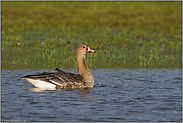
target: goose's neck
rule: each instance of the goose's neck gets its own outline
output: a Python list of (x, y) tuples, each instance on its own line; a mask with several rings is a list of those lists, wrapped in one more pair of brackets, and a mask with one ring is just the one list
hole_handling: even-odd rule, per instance
[(77, 56), (78, 70), (78, 74), (82, 76), (87, 84), (88, 87), (93, 87), (94, 83), (94, 79), (86, 63), (85, 56), (86, 55), (79, 55), (81, 56)]
[(86, 55), (82, 55), (77, 57), (78, 69), (78, 74), (82, 76), (86, 73), (89, 73), (87, 72), (91, 73), (86, 63), (85, 56)]

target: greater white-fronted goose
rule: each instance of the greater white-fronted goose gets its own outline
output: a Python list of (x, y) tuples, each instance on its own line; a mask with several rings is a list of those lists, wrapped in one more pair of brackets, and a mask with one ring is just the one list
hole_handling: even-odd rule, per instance
[(93, 88), (94, 84), (94, 79), (86, 63), (85, 56), (85, 55), (89, 53), (93, 53), (96, 52), (88, 47), (88, 45), (79, 45), (77, 49), (76, 55), (77, 55), (78, 70), (78, 74), (76, 74), (65, 72), (57, 68), (55, 70), (58, 72), (43, 72), (38, 74), (32, 75), (27, 75), (23, 77), (20, 78), (25, 79), (34, 85), (35, 87), (46, 90), (61, 89), (80, 89), (89, 88)]

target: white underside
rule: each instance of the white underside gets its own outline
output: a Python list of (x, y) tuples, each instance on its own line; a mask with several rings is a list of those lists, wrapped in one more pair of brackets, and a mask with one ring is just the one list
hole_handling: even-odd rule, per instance
[(44, 81), (31, 79), (27, 78), (24, 78), (31, 83), (36, 87), (41, 89), (42, 90), (55, 90), (56, 88), (55, 89), (56, 85), (49, 83)]

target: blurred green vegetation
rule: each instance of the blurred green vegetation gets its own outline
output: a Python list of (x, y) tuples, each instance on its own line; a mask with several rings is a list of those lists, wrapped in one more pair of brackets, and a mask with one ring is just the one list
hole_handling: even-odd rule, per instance
[(15, 1), (16, 2), (5, 1), (1, 1), (1, 59), (2, 69), (22, 69), (27, 68), (32, 69), (50, 69), (55, 67), (68, 69), (71, 68), (77, 68), (76, 56), (75, 51), (78, 45), (83, 44), (88, 44), (92, 49), (96, 50), (96, 53), (87, 55), (87, 63), (91, 69), (106, 68), (139, 68), (143, 67), (148, 68), (182, 68), (182, 1), (170, 2), (135, 2), (137, 1), (129, 2), (120, 1), (110, 2), (85, 2), (65, 2), (61, 1), (51, 2), (39, 2), (35, 1), (31, 2)]

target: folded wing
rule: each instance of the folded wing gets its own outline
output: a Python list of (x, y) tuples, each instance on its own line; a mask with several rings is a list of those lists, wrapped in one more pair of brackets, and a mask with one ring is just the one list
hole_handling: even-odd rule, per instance
[(79, 76), (81, 75), (71, 73), (65, 72), (57, 68), (55, 70), (58, 72), (46, 72), (38, 73), (34, 75), (28, 75), (21, 78), (26, 79), (31, 79), (43, 81), (48, 83), (56, 85), (56, 88), (80, 88), (84, 87), (86, 83), (85, 82), (82, 76)]

